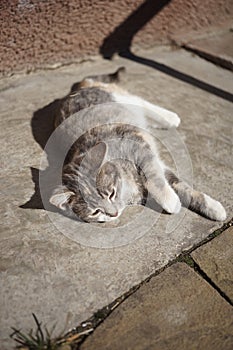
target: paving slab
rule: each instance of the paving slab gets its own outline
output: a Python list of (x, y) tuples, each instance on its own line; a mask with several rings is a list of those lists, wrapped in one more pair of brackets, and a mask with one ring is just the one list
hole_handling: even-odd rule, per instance
[(208, 276), (228, 297), (233, 303), (233, 227), (231, 227), (225, 231), (217, 237), (210, 242), (202, 246), (196, 250), (192, 253), (192, 257), (195, 261)]
[[(232, 105), (226, 100), (144, 65), (117, 57), (112, 62), (99, 59), (78, 65), (67, 66), (53, 71), (41, 71), (27, 76), (15, 76), (0, 81), (1, 151), (1, 182), (2, 194), (0, 244), (1, 287), (0, 292), (1, 323), (0, 327), (1, 349), (10, 349), (12, 345), (8, 336), (12, 326), (27, 330), (32, 327), (32, 312), (49, 327), (57, 323), (57, 331), (72, 328), (149, 276), (183, 251), (189, 249), (201, 241), (223, 224), (208, 220), (184, 208), (178, 216), (171, 216), (163, 214), (157, 217), (155, 212), (147, 207), (142, 213), (138, 208), (129, 208), (117, 224), (122, 227), (119, 235), (114, 234), (114, 227), (95, 226), (77, 223), (76, 238), (69, 231), (73, 223), (59, 214), (44, 210), (40, 203), (37, 189), (39, 168), (45, 169), (47, 164), (40, 164), (43, 153), (42, 149), (50, 133), (55, 99), (62, 97), (69, 91), (71, 86), (85, 76), (102, 72), (113, 72), (120, 66), (126, 66), (127, 72), (122, 84), (132, 92), (140, 95), (155, 103), (177, 112), (182, 120), (177, 138), (162, 130), (161, 141), (169, 140), (178, 166), (184, 177), (193, 173), (193, 182), (195, 187), (206, 192), (223, 203), (230, 219), (232, 211)], [(231, 73), (182, 50), (174, 51), (167, 48), (156, 48), (142, 54), (177, 69), (182, 70), (216, 86), (232, 91)], [(170, 160), (169, 152), (162, 149), (162, 154)], [(66, 227), (63, 231), (58, 228), (60, 224)], [(136, 222), (137, 229), (130, 227)], [(96, 236), (100, 237), (100, 241), (95, 241)]]
[(153, 278), (122, 303), (87, 339), (81, 347), (81, 350), (116, 350), (120, 348), (125, 350), (129, 349), (142, 350), (148, 349), (159, 350), (169, 350), (178, 349), (183, 350), (190, 349), (223, 350), (232, 349), (233, 345), (233, 309), (225, 300), (198, 275), (190, 268), (184, 264), (179, 263), (168, 268), (159, 275)]
[(221, 32), (222, 33), (217, 32), (207, 36), (208, 37), (197, 38), (193, 40), (187, 41), (189, 42), (183, 44), (184, 47), (215, 63), (220, 65), (228, 69), (233, 70), (233, 29), (225, 31)]

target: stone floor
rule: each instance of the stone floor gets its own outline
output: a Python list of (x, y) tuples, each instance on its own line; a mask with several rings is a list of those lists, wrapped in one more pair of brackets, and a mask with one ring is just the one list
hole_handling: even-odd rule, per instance
[[(72, 222), (49, 210), (44, 210), (38, 192), (38, 180), (48, 164), (41, 160), (43, 149), (50, 134), (55, 100), (65, 95), (73, 84), (84, 76), (99, 72), (111, 72), (123, 65), (128, 69), (122, 83), (130, 91), (178, 113), (182, 121), (177, 133), (162, 131), (159, 137), (166, 149), (162, 149), (162, 155), (175, 165), (181, 174), (196, 187), (222, 202), (228, 214), (227, 221), (232, 217), (232, 106), (231, 101), (233, 90), (232, 73), (183, 50), (158, 47), (145, 52), (139, 52), (134, 61), (118, 56), (112, 62), (99, 59), (54, 70), (42, 71), (24, 76), (14, 76), (0, 81), (1, 153), (2, 222), (0, 234), (0, 267), (1, 277), (0, 300), (1, 318), (0, 333), (2, 350), (11, 349), (13, 344), (9, 337), (12, 327), (28, 330), (32, 327), (32, 312), (49, 327), (57, 323), (57, 333), (62, 329), (68, 330), (87, 318), (166, 265), (181, 253), (195, 247), (224, 223), (210, 221), (184, 208), (178, 216), (158, 215), (151, 209), (132, 208), (126, 211), (116, 227), (102, 227)], [(134, 349), (162, 349), (173, 342), (179, 347), (187, 348), (194, 341), (198, 350), (209, 344), (211, 349), (222, 349), (218, 345), (224, 340), (224, 349), (232, 349), (232, 312), (230, 304), (218, 292), (186, 265), (179, 263), (169, 268), (149, 282), (147, 298), (146, 285), (111, 315), (84, 344), (83, 348), (116, 349), (119, 341), (125, 344), (125, 349), (130, 349), (128, 341), (134, 339)], [(206, 251), (208, 244), (195, 251), (192, 256), (199, 266), (231, 301), (232, 272), (223, 258), (227, 253), (232, 264), (232, 231), (209, 243), (213, 258), (210, 265)], [(112, 329), (109, 334), (109, 342), (103, 344), (99, 338), (105, 339), (106, 329)], [(126, 322), (131, 328), (127, 337), (125, 333)], [(145, 304), (146, 319), (140, 318)], [(122, 330), (121, 337), (113, 336), (114, 328), (117, 335)], [(179, 335), (182, 330), (186, 332), (183, 340)], [(167, 304), (160, 308), (167, 299)], [(215, 254), (220, 250), (222, 255)]]
[(87, 339), (81, 347), (82, 350), (100, 350), (135, 349), (139, 350), (146, 349), (161, 350), (184, 349), (232, 350), (233, 345), (233, 310), (232, 306), (233, 264), (233, 229), (232, 227), (215, 239), (195, 250), (192, 254), (193, 259), (209, 277), (225, 294), (226, 298), (221, 294), (198, 273), (185, 263), (175, 263), (157, 276), (152, 278), (121, 304)]

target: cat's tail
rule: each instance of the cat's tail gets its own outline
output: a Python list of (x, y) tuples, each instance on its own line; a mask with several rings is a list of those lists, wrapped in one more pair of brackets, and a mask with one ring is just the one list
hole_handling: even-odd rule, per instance
[(188, 208), (195, 212), (196, 212), (210, 219), (220, 221), (224, 221), (226, 218), (226, 213), (224, 208), (221, 203), (213, 199), (209, 196), (204, 193), (195, 190), (191, 188), (188, 184), (177, 178), (177, 177), (170, 169), (166, 169), (165, 174), (166, 178), (171, 186), (178, 195), (183, 206)]
[(96, 75), (87, 77), (87, 79), (91, 79), (95, 81), (106, 83), (116, 83), (120, 81), (123, 73), (125, 73), (126, 70), (125, 67), (119, 67), (116, 72), (110, 74)]
[(126, 71), (125, 67), (120, 67), (113, 73), (107, 74), (95, 75), (89, 76), (85, 78), (80, 82), (75, 83), (71, 88), (71, 93), (78, 91), (80, 88), (88, 86), (90, 83), (91, 82), (99, 82), (108, 84), (109, 83), (117, 83), (121, 80), (122, 74)]

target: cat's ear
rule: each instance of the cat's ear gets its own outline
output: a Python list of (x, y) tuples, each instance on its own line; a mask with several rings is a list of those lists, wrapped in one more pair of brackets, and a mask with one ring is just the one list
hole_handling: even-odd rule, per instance
[(89, 150), (85, 157), (85, 161), (86, 161), (91, 165), (91, 169), (94, 171), (97, 171), (100, 167), (103, 162), (105, 155), (107, 151), (107, 146), (105, 142), (99, 142), (93, 147)]
[(62, 210), (65, 210), (69, 200), (71, 196), (73, 196), (75, 193), (71, 191), (70, 191), (64, 186), (60, 186), (52, 193), (54, 194), (50, 197), (49, 202), (53, 205)]

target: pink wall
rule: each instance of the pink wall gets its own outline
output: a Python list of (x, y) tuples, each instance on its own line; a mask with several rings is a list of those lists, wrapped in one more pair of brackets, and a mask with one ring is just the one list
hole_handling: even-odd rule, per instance
[[(144, 1), (140, 0), (20, 0), (0, 0), (0, 33), (1, 37), (0, 46), (0, 70), (3, 75), (21, 71), (27, 71), (58, 63), (67, 63), (91, 55), (95, 55), (99, 53), (102, 46), (102, 54), (107, 55), (123, 49), (132, 41), (134, 45), (146, 47), (163, 42), (168, 42), (173, 35), (185, 33), (202, 28), (221, 25), (232, 18), (233, 8), (232, 0), (150, 0)], [(110, 35), (103, 46), (104, 39)]]

